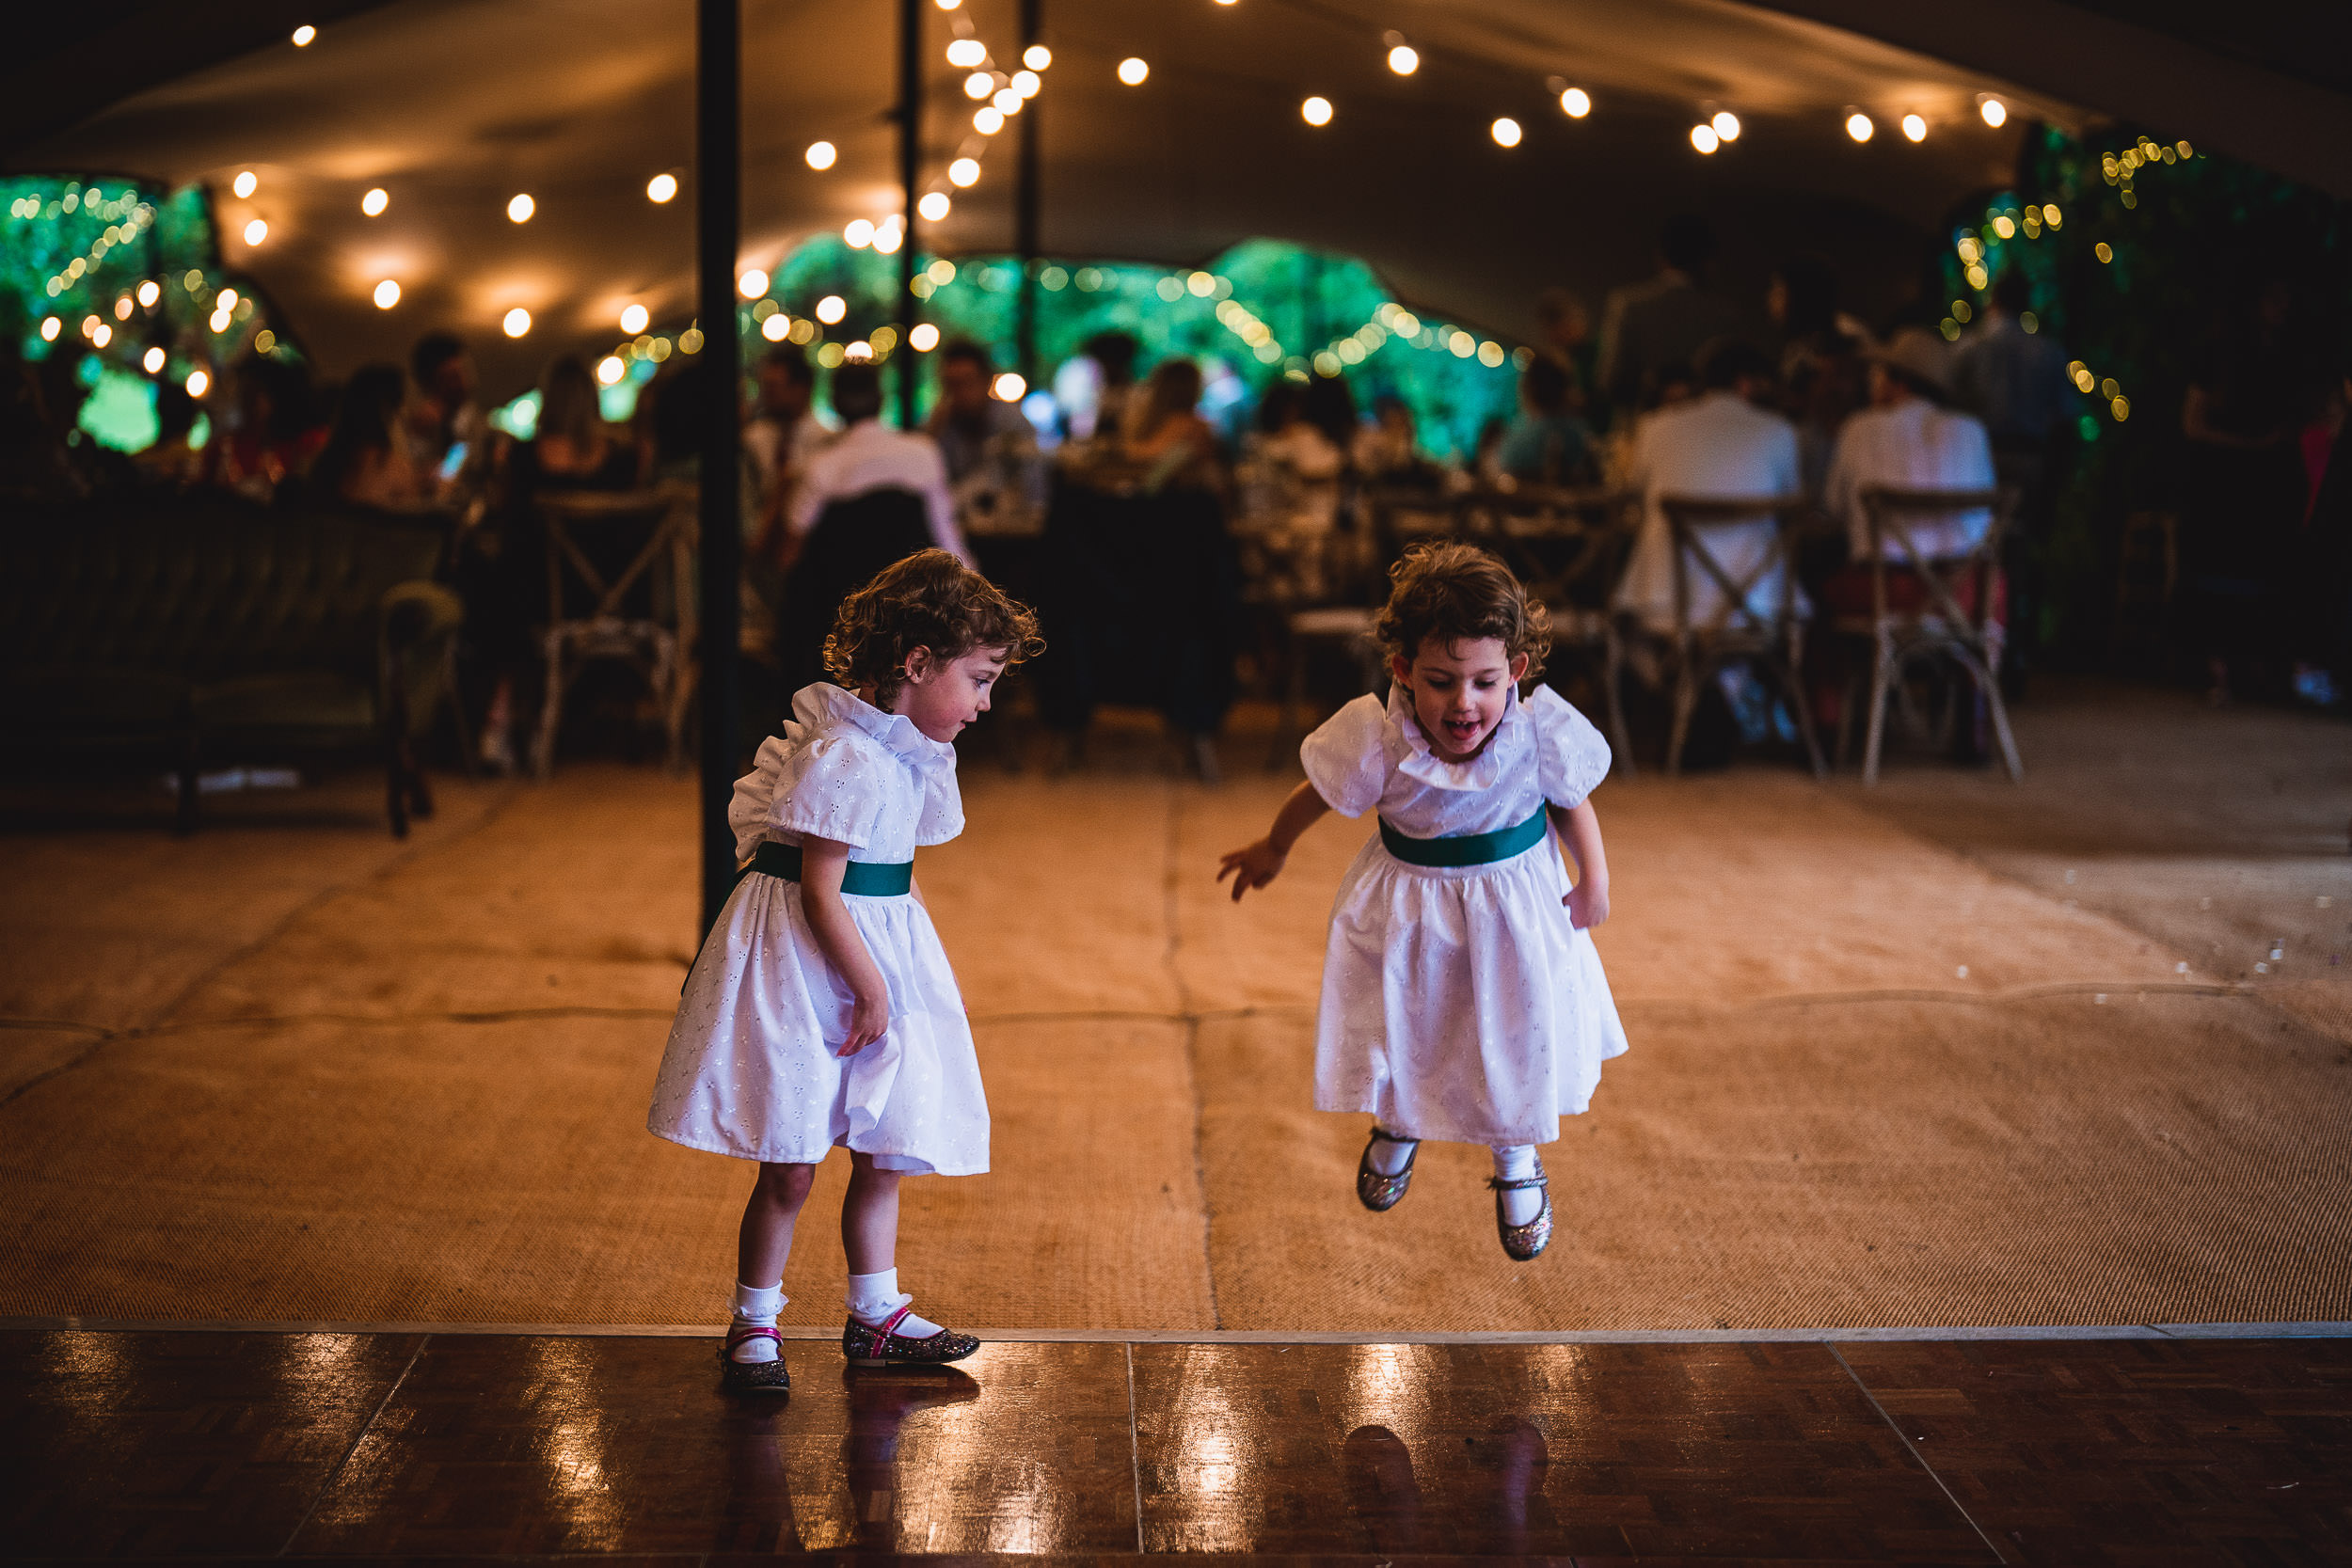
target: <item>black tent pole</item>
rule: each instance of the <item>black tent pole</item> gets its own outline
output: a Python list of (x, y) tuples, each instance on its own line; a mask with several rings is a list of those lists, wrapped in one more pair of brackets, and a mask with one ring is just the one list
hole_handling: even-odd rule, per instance
[(917, 185), (921, 134), (922, 81), (921, 56), (923, 0), (900, 0), (899, 103), (900, 139), (899, 156), (904, 231), (899, 256), (897, 327), (899, 370), (897, 381), (899, 428), (913, 430), (915, 420), (917, 357), (909, 340), (917, 316), (914, 286), (917, 269)]
[[(1040, 139), (1038, 99), (1033, 98), (1019, 116), (1016, 186), (1016, 246), (1021, 267), (1017, 341), (1020, 374), (1034, 388), (1038, 375), (1036, 334), (1037, 264), (1041, 247), (1039, 171)], [(1020, 41), (1025, 57), (1027, 49), (1041, 41), (1042, 0), (1020, 0)]]
[(712, 928), (735, 881), (734, 840), (726, 819), (739, 758), (738, 728), (740, 702), (739, 627), (741, 542), (738, 483), (741, 355), (736, 306), (740, 194), (740, 50), (739, 0), (697, 0), (696, 198), (699, 324), (712, 404), (703, 421), (699, 457), (699, 561), (702, 894), (704, 932)]

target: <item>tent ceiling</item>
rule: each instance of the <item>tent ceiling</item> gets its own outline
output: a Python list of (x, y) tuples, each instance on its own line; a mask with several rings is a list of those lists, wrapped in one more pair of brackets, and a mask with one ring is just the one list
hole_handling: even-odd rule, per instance
[[(1131, 0), (1115, 8), (1046, 0), (1046, 37), (1057, 55), (1040, 101), (1045, 247), (1057, 253), (1193, 262), (1253, 233), (1285, 237), (1370, 258), (1417, 304), (1513, 332), (1537, 288), (1562, 282), (1591, 293), (1644, 272), (1658, 220), (1676, 209), (1708, 212), (1726, 239), (1726, 271), (1751, 284), (1776, 254), (1819, 249), (1884, 289), (1909, 279), (1920, 238), (1968, 193), (2003, 182), (2028, 116), (2080, 126), (2090, 112), (1982, 68), (1973, 71), (1793, 10), (1723, 0), (1391, 0), (1376, 11), (1333, 0)], [(691, 310), (691, 196), (657, 207), (642, 192), (656, 171), (688, 172), (691, 148), (691, 0), (405, 0), (351, 6), (305, 51), (279, 40), (143, 90), (11, 154), (12, 166), (129, 170), (217, 188), (230, 261), (266, 284), (330, 370), (397, 353), (426, 325), (452, 324), (471, 335), (495, 391), (519, 385), (553, 349), (611, 344), (621, 305), (637, 300), (674, 323)], [(771, 259), (806, 234), (894, 209), (894, 6), (882, 1), (751, 0), (745, 7), (745, 260)], [(952, 254), (1010, 246), (1011, 131), (985, 147), (983, 180), (921, 244)], [(928, 7), (926, 173), (935, 177), (968, 136), (970, 104), (943, 55), (951, 20)], [(1001, 62), (1015, 55), (1014, 0), (968, 0), (963, 11)], [(1748, 134), (1710, 159), (1684, 140), (1704, 105), (1739, 112)], [(1406, 33), (1426, 62), (1407, 80), (1383, 66), (1382, 27)], [(1589, 87), (1598, 106), (1570, 122), (1544, 86), (1555, 74)], [(1870, 109), (1883, 129), (1859, 148), (1838, 127), (1848, 104)], [(2003, 133), (1981, 125), (1973, 103), (1998, 90), (2018, 113)], [(517, 304), (538, 324), (524, 343), (507, 344), (494, 324)], [(1331, 126), (1311, 131), (1296, 111), (1309, 91), (1339, 105)], [(1528, 127), (1525, 144), (1506, 153), (1486, 133), (1505, 113)], [(249, 253), (233, 236), (249, 210), (270, 220), (269, 242)], [(1893, 121), (1915, 108), (1937, 127), (1922, 147), (1903, 142)], [(834, 169), (814, 173), (800, 155), (818, 136), (842, 150)], [(1149, 83), (1123, 87), (1112, 69), (1129, 54), (1152, 62)], [(404, 284), (399, 309), (378, 313), (367, 293), (385, 276)], [(228, 179), (246, 166), (262, 177), (250, 203), (229, 196)], [(385, 216), (363, 217), (358, 200), (373, 184), (392, 193)], [(502, 215), (517, 190), (538, 202), (527, 226)]]

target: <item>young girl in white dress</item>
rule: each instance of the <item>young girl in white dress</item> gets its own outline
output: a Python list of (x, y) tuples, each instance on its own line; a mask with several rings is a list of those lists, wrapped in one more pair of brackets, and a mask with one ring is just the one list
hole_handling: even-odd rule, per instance
[(672, 1142), (761, 1163), (740, 1228), (733, 1321), (719, 1353), (729, 1388), (761, 1393), (789, 1389), (776, 1323), (794, 1227), (819, 1164), (834, 1147), (847, 1147), (851, 1165), (841, 1227), (850, 1273), (843, 1352), (857, 1366), (955, 1361), (974, 1353), (978, 1341), (914, 1316), (893, 1262), (901, 1174), (975, 1175), (988, 1169), (989, 1116), (958, 983), (912, 878), (915, 847), (952, 840), (963, 828), (952, 738), (990, 705), (992, 686), (1007, 668), (1039, 650), (1033, 615), (946, 552), (931, 549), (891, 565), (843, 604), (823, 653), (837, 684), (816, 683), (797, 693), (785, 735), (761, 746), (754, 771), (738, 782), (729, 816), (743, 873), (691, 972), (661, 1065), (647, 1126)]
[[(1610, 768), (1611, 750), (1591, 723), (1547, 686), (1519, 696), (1549, 646), (1547, 614), (1498, 560), (1472, 546), (1450, 544), (1414, 549), (1392, 570), (1392, 594), (1375, 628), (1391, 657), (1390, 695), (1357, 698), (1303, 742), (1306, 780), (1283, 804), (1267, 837), (1222, 857), (1236, 899), (1278, 876), (1299, 834), (1329, 810), (1352, 818), (1376, 809), (1380, 826), (1345, 874), (1333, 906), (1317, 1025), (1316, 1109), (1375, 1116), (1357, 1176), (1359, 1200), (1379, 1212), (1406, 1195), (1419, 1139), (1480, 1143), (1493, 1149), (1497, 1224), (1505, 1252), (1522, 1261), (1542, 1253), (1553, 1229), (1548, 1182), (1534, 1146), (1557, 1140), (1560, 1116), (1585, 1112), (1606, 1060), (1628, 1047), (1589, 930), (1609, 914), (1608, 873), (1597, 819), (1587, 798)], [(1564, 873), (1562, 847), (1579, 866), (1573, 889)]]

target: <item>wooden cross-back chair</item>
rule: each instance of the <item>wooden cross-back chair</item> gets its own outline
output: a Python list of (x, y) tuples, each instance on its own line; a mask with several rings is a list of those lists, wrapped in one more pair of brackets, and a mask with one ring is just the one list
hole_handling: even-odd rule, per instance
[(585, 663), (600, 659), (623, 659), (644, 673), (663, 714), (668, 767), (682, 766), (684, 724), (699, 673), (691, 657), (696, 633), (692, 560), (697, 535), (694, 496), (691, 489), (619, 493), (580, 491), (543, 494), (536, 502), (546, 534), (549, 616), (541, 635), (547, 685), (532, 762), (537, 777), (550, 775), (564, 697)]
[[(1668, 495), (1659, 499), (1672, 539), (1677, 675), (1666, 770), (1676, 776), (1703, 681), (1735, 659), (1747, 661), (1769, 673), (1788, 700), (1815, 776), (1826, 779), (1827, 766), (1816, 734), (1803, 680), (1804, 626), (1796, 611), (1794, 541), (1803, 497), (1707, 498)], [(1772, 522), (1766, 548), (1741, 570), (1717, 554), (1722, 525), (1754, 522), (1765, 516)], [(1713, 588), (1720, 601), (1704, 620), (1693, 615), (1694, 589), (1703, 581)], [(1774, 604), (1762, 611), (1750, 601), (1757, 589), (1769, 583), (1774, 585)]]
[[(1872, 487), (1862, 494), (1868, 541), (1872, 609), (1868, 618), (1844, 617), (1833, 624), (1840, 633), (1868, 639), (1874, 649), (1864, 771), (1865, 785), (1877, 783), (1888, 705), (1900, 691), (1902, 669), (1913, 660), (1941, 653), (1961, 665), (1983, 697), (2009, 775), (2022, 784), (2022, 765), (1999, 687), (1998, 671), (2005, 632), (1997, 615), (2001, 546), (2018, 495), (2012, 487), (1990, 490), (1945, 490)], [(1988, 511), (1992, 515), (1980, 537), (1963, 552), (1931, 556), (1916, 543), (1915, 527)], [(1916, 577), (1924, 594), (1916, 608), (1898, 609), (1890, 602), (1889, 570)], [(1841, 717), (1841, 754), (1851, 724), (1851, 703)]]
[(1607, 721), (1617, 766), (1629, 777), (1635, 767), (1623, 701), (1624, 636), (1612, 601), (1631, 552), (1639, 524), (1640, 494), (1608, 487), (1566, 487), (1523, 484), (1512, 489), (1475, 492), (1465, 510), (1465, 536), (1493, 552), (1549, 610), (1553, 645), (1599, 655)]

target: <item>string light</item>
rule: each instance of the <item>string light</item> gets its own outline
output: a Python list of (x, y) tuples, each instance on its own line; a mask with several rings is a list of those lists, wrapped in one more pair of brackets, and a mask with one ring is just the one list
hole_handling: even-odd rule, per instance
[(503, 333), (511, 339), (519, 339), (531, 331), (532, 320), (529, 311), (519, 306), (507, 311), (501, 323)]
[(40, 328), (40, 335), (44, 341), (54, 342), (60, 333), (62, 324), (58, 317), (53, 315), (43, 318)]
[(1507, 117), (1495, 119), (1490, 127), (1490, 135), (1498, 145), (1506, 149), (1518, 146), (1522, 138), (1522, 130), (1517, 120)]
[(136, 293), (139, 305), (146, 308), (153, 308), (160, 297), (161, 288), (152, 278), (141, 281)]
[(1588, 93), (1581, 87), (1570, 87), (1561, 91), (1560, 102), (1563, 111), (1573, 119), (1582, 119), (1592, 111), (1592, 101)]
[(873, 246), (879, 253), (886, 255), (897, 254), (904, 242), (904, 230), (895, 215), (892, 219), (877, 229)]
[(1053, 57), (1050, 48), (1042, 44), (1032, 44), (1025, 49), (1022, 57), (1024, 65), (1033, 71), (1041, 72), (1050, 67)]
[(244, 241), (247, 246), (258, 246), (265, 241), (268, 233), (268, 224), (263, 220), (257, 217), (246, 224), (243, 232)]
[(1034, 98), (1041, 88), (1041, 78), (1034, 71), (1025, 70), (1013, 73), (1009, 86), (1024, 99)]
[(251, 198), (258, 186), (258, 176), (250, 169), (239, 172), (231, 182), (234, 195), (240, 198)]
[(141, 359), (143, 368), (150, 375), (159, 373), (164, 368), (167, 357), (165, 350), (159, 346), (151, 346)]
[(772, 342), (782, 341), (787, 337), (791, 324), (789, 319), (782, 310), (769, 316), (761, 325), (762, 337)]
[(387, 278), (378, 282), (373, 293), (373, 301), (378, 309), (388, 310), (397, 305), (401, 296), (401, 285), (395, 280)]
[(976, 111), (973, 117), (974, 128), (983, 135), (994, 135), (1002, 129), (1005, 122), (1005, 116), (992, 105), (984, 105)]
[(678, 182), (674, 175), (665, 172), (658, 174), (648, 181), (645, 191), (648, 199), (657, 204), (664, 204), (673, 199), (678, 192)]
[(804, 153), (804, 160), (811, 169), (821, 171), (831, 168), (837, 160), (837, 148), (829, 140), (818, 140), (809, 145)]
[(982, 173), (978, 160), (969, 157), (961, 157), (948, 164), (947, 176), (950, 182), (959, 188), (968, 188), (977, 182)]
[(1311, 96), (1303, 101), (1300, 111), (1302, 118), (1308, 124), (1320, 127), (1328, 123), (1332, 118), (1333, 110), (1330, 101), (1320, 96)]
[(1905, 114), (1901, 121), (1901, 130), (1906, 138), (1915, 143), (1923, 141), (1928, 130), (1928, 124), (1924, 118), (1916, 113)]
[(943, 220), (950, 212), (951, 202), (946, 192), (932, 191), (924, 194), (916, 202), (917, 214), (926, 222), (937, 222)]
[(296, 48), (308, 47), (317, 37), (317, 28), (310, 24), (299, 25), (293, 33), (291, 41)]
[(1693, 148), (1702, 154), (1713, 154), (1720, 147), (1720, 137), (1710, 125), (1704, 124), (1693, 125), (1688, 135)]
[(964, 83), (964, 90), (968, 98), (976, 101), (989, 98), (995, 89), (994, 79), (992, 73), (979, 70), (968, 75)]
[(626, 372), (627, 366), (617, 356), (607, 356), (598, 362), (596, 372), (596, 378), (601, 385), (610, 386), (616, 384)]
[(1722, 142), (1728, 143), (1737, 140), (1742, 128), (1737, 116), (1728, 111), (1722, 111), (1714, 115), (1709, 123)]
[(872, 244), (875, 233), (875, 227), (871, 221), (862, 218), (855, 218), (846, 224), (843, 232), (844, 241), (853, 248), (866, 248)]
[(2005, 123), (2008, 114), (2006, 104), (1998, 98), (1988, 95), (1980, 100), (1979, 112), (1985, 125), (1994, 128), (1999, 128)]
[(113, 313), (118, 321), (126, 321), (133, 311), (134, 304), (130, 296), (126, 295), (119, 298), (115, 304)]
[(829, 294), (820, 299), (816, 306), (814, 313), (818, 321), (828, 325), (836, 325), (842, 321), (846, 314), (846, 301), (838, 294)]
[(518, 225), (529, 221), (535, 213), (535, 202), (528, 193), (519, 193), (511, 198), (506, 208), (506, 214), (510, 221)]
[(940, 341), (939, 329), (932, 323), (917, 323), (910, 331), (908, 341), (911, 347), (919, 353), (927, 353), (935, 348)]
[(238, 292), (232, 287), (226, 287), (220, 290), (216, 297), (216, 309), (222, 311), (232, 311), (240, 297)]
[(201, 369), (191, 370), (183, 384), (185, 390), (192, 399), (202, 399), (210, 388), (211, 379), (207, 372)]
[(946, 47), (946, 57), (950, 65), (960, 69), (969, 70), (980, 66), (986, 60), (988, 52), (985, 45), (977, 38), (960, 38), (950, 41)]
[(1009, 86), (993, 93), (991, 103), (1000, 113), (1009, 116), (1019, 113), (1025, 101), (1016, 88)]
[(1026, 383), (1024, 377), (1014, 372), (1005, 372), (996, 376), (992, 385), (992, 391), (998, 400), (1009, 404), (1018, 403), (1026, 392)]
[(621, 310), (618, 320), (622, 331), (633, 337), (645, 332), (649, 320), (649, 310), (641, 303), (631, 303)]
[(1130, 56), (1120, 62), (1117, 69), (1118, 80), (1128, 86), (1139, 86), (1147, 79), (1150, 70), (1148, 63), (1140, 57)]
[(379, 215), (386, 211), (389, 204), (389, 196), (387, 191), (379, 187), (371, 189), (363, 196), (360, 205), (364, 214), (371, 217)]
[(739, 290), (744, 298), (755, 298), (765, 294), (769, 285), (769, 275), (762, 269), (755, 267), (747, 269), (740, 274), (738, 280)]
[(110, 342), (114, 328), (101, 322), (90, 333), (90, 340), (95, 346), (103, 348)]
[(1846, 131), (1850, 137), (1857, 143), (1867, 143), (1874, 133), (1875, 127), (1868, 116), (1857, 110), (1850, 112), (1844, 123)]

